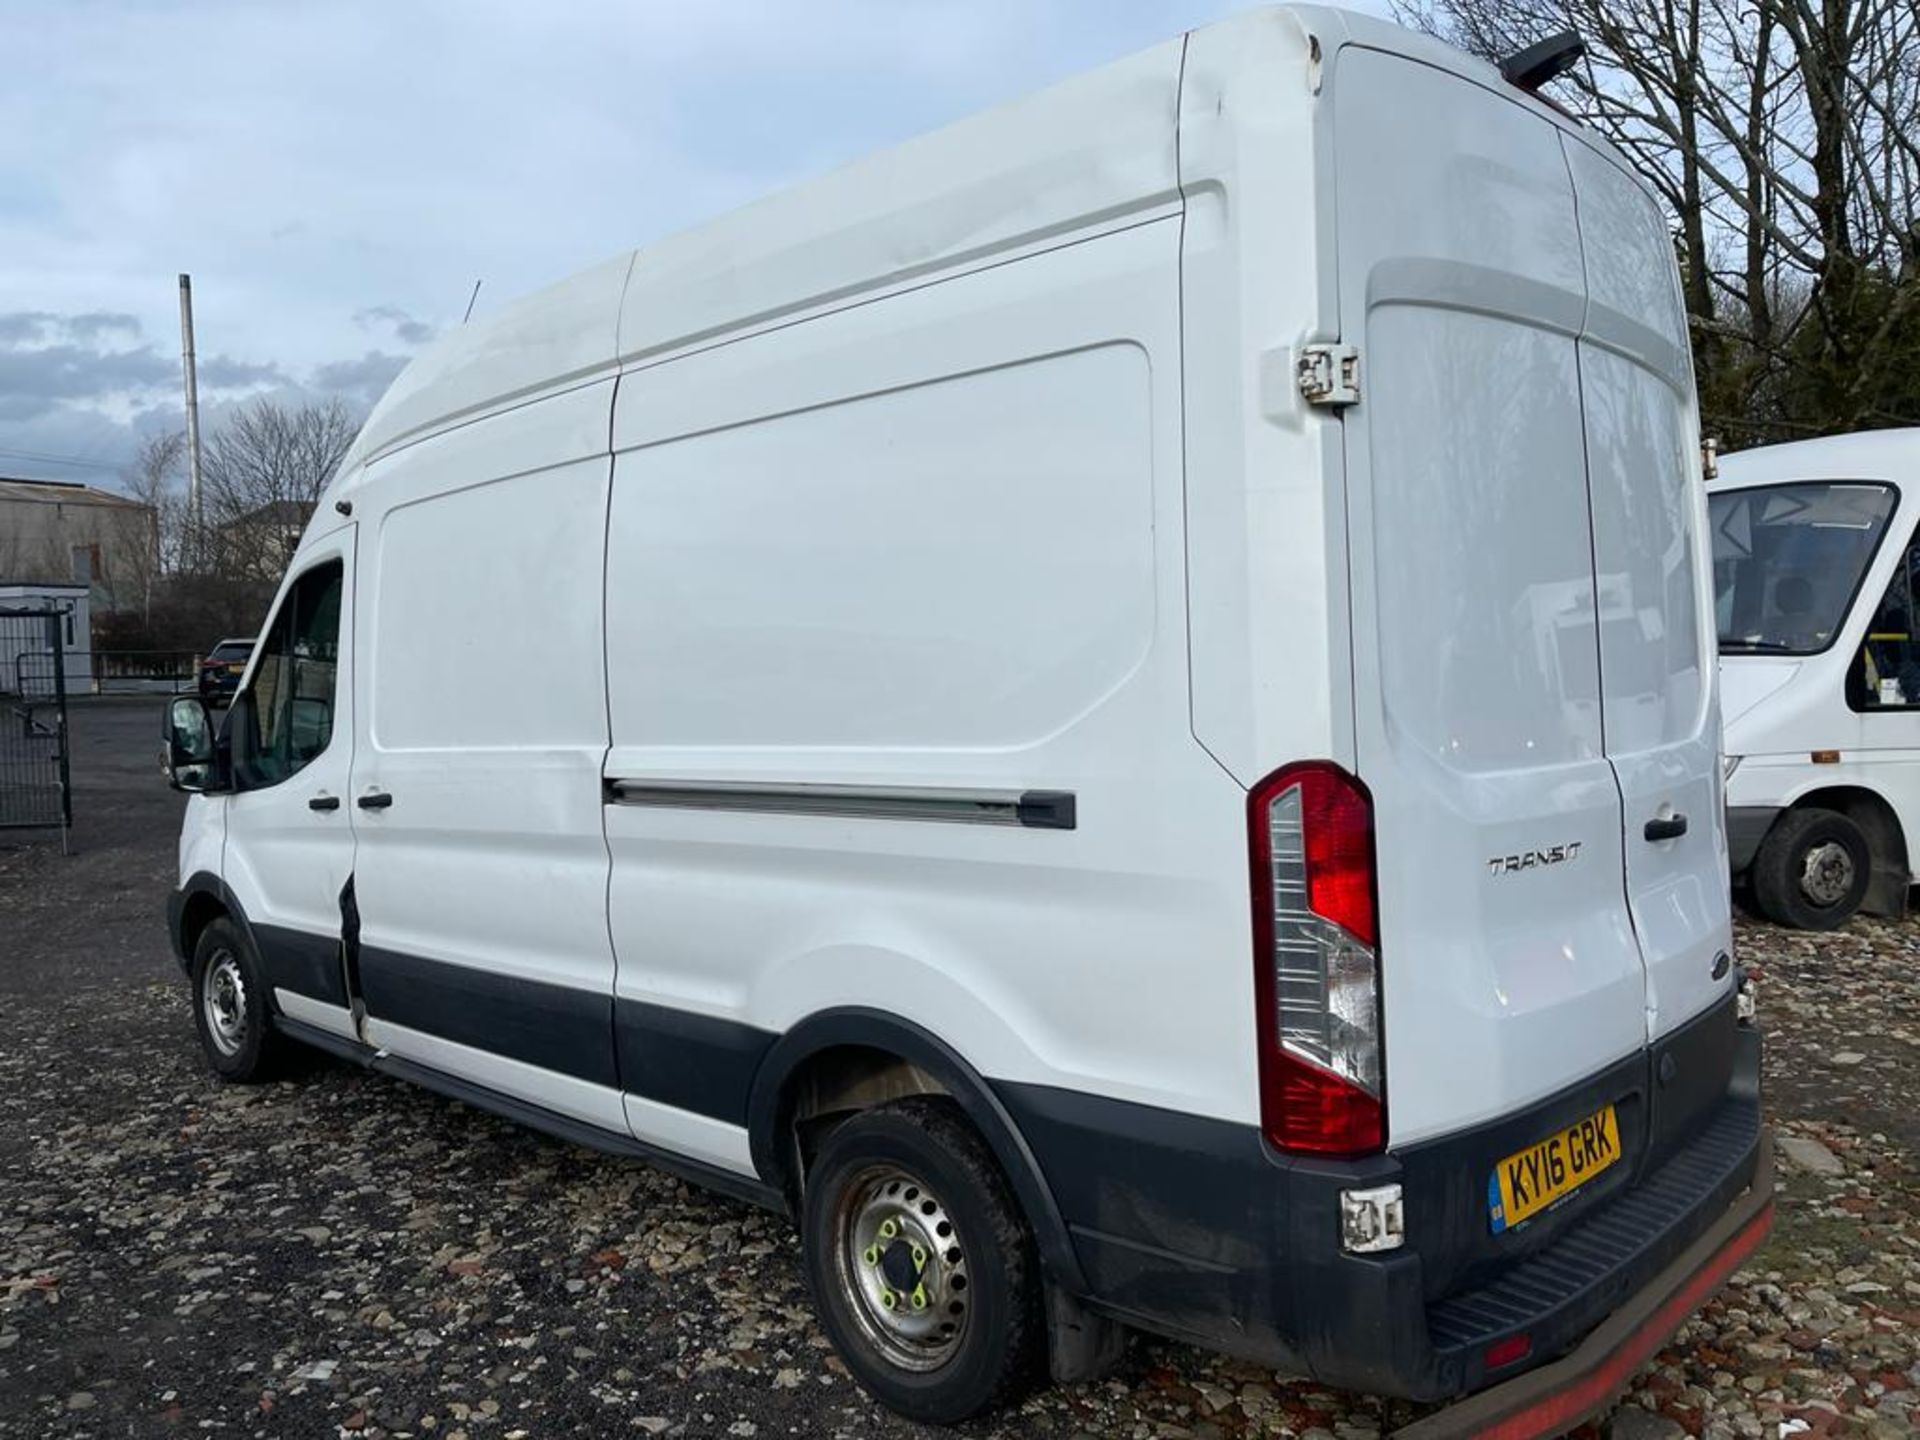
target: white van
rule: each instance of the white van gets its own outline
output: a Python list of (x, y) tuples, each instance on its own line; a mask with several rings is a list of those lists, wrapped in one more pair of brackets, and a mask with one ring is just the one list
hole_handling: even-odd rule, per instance
[(1757, 1099), (1758, 1034), (1737, 1024), (1702, 490), (1685, 327), (1661, 213), (1608, 149), (1489, 67), (1390, 26), (1329, 10), (1278, 7), (1202, 30), (602, 266), (442, 341), (396, 381), (321, 503), (215, 748), (196, 701), (175, 706), (169, 765), (190, 786), (173, 928), (213, 1067), (246, 1080), (288, 1039), (313, 1044), (591, 1144), (646, 1157), (797, 1217), (823, 1324), (858, 1378), (905, 1415), (948, 1422), (1006, 1398), (1046, 1361), (1062, 1379), (1095, 1373), (1131, 1326), (1243, 1353), (1341, 1385), (1436, 1400), (1487, 1390), (1439, 1424), (1549, 1434), (1598, 1406), (1766, 1232), (1772, 1192)]
[(1832, 929), (1860, 910), (1903, 916), (1913, 878), (1908, 837), (1920, 834), (1920, 642), (1914, 623), (1915, 574), (1920, 562), (1920, 429), (1860, 433), (1766, 447), (1727, 456), (1708, 486), (1723, 697), (1731, 865), (1760, 911), (1778, 923), (1811, 929)]

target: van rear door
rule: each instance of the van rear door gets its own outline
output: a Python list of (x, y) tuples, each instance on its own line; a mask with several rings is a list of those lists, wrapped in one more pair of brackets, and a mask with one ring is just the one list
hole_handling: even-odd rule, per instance
[(1631, 912), (1646, 971), (1648, 1039), (1659, 1039), (1702, 1011), (1735, 983), (1728, 965), (1715, 963), (1731, 943), (1728, 874), (1718, 777), (1719, 722), (1715, 702), (1716, 644), (1704, 621), (1712, 606), (1700, 545), (1706, 523), (1686, 326), (1665, 225), (1651, 197), (1606, 157), (1570, 135), (1562, 139), (1577, 202), (1589, 300), (1579, 353), (1598, 597), (1605, 742), (1623, 797), (1625, 869)]
[(1333, 82), (1341, 327), (1362, 354), (1360, 403), (1343, 412), (1354, 645), (1356, 767), (1374, 797), (1389, 1140), (1394, 1147), (1475, 1125), (1550, 1095), (1634, 1052), (1646, 1042), (1646, 985), (1626, 898), (1621, 795), (1606, 755), (1580, 351), (1588, 298), (1576, 201), (1558, 129), (1522, 103), (1407, 57), (1351, 46), (1342, 50)]

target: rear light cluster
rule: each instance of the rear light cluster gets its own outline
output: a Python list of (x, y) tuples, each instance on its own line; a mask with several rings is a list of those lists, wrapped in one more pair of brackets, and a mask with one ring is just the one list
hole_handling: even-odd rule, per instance
[(1282, 1150), (1328, 1156), (1353, 1156), (1379, 1151), (1385, 1143), (1385, 1124), (1372, 801), (1361, 783), (1330, 762), (1312, 761), (1284, 767), (1252, 790), (1249, 810), (1262, 1123), (1268, 1141)]

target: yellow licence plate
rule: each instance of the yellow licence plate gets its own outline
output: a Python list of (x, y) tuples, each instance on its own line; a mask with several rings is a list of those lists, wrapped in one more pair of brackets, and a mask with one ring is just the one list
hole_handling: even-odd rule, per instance
[(1610, 1104), (1594, 1114), (1498, 1162), (1488, 1180), (1488, 1195), (1491, 1229), (1496, 1234), (1513, 1227), (1554, 1204), (1620, 1159), (1621, 1151), (1615, 1108)]

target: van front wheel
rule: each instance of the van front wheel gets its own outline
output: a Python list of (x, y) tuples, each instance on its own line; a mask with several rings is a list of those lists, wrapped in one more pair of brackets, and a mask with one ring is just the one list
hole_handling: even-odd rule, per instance
[(191, 972), (191, 986), (197, 1031), (210, 1066), (225, 1080), (247, 1084), (273, 1075), (287, 1042), (270, 1029), (264, 980), (250, 942), (233, 920), (222, 918), (207, 924), (196, 944)]
[(1776, 822), (1762, 844), (1750, 870), (1755, 901), (1766, 916), (1780, 924), (1805, 930), (1831, 930), (1853, 917), (1865, 897), (1871, 878), (1871, 849), (1859, 825), (1842, 813), (1815, 807), (1790, 811)]
[(846, 1120), (828, 1135), (807, 1177), (802, 1216), (805, 1269), (824, 1327), (853, 1375), (883, 1404), (915, 1421), (947, 1425), (1012, 1400), (1035, 1375), (1044, 1338), (1039, 1267), (1033, 1239), (994, 1157), (954, 1104), (940, 1097), (915, 1097), (875, 1107)]

